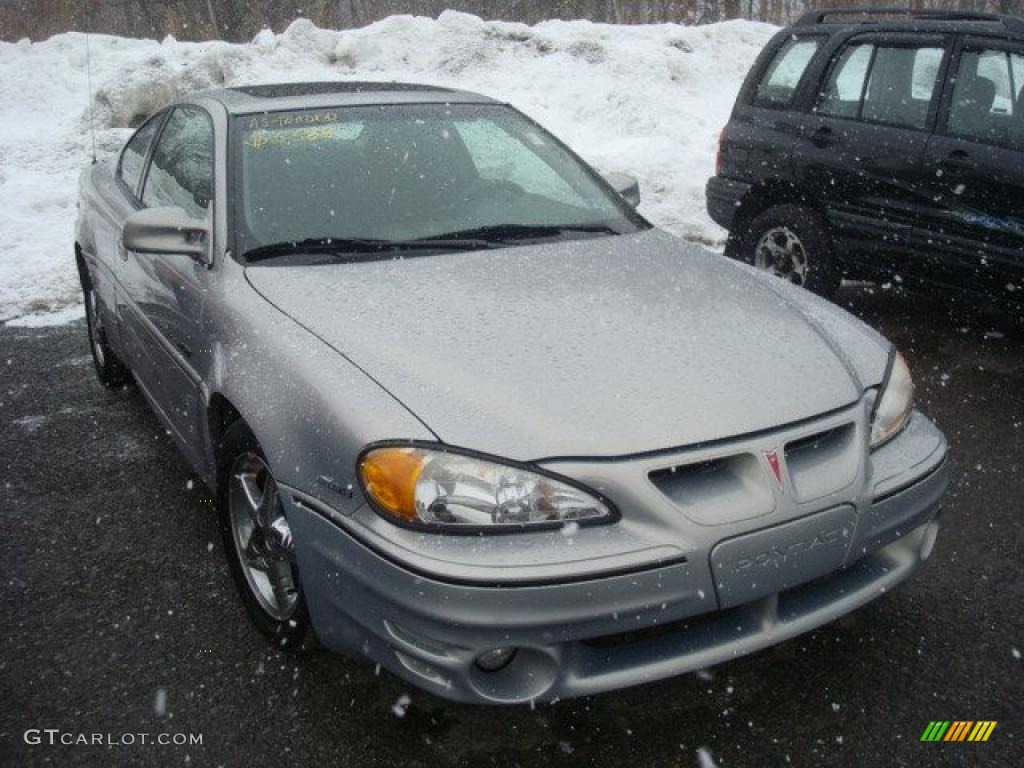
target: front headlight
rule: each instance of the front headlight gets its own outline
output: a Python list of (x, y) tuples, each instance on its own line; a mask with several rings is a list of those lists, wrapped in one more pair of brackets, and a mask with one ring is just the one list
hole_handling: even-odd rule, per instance
[(566, 522), (609, 521), (615, 514), (610, 504), (568, 482), (534, 470), (454, 452), (415, 445), (372, 447), (361, 455), (358, 470), (363, 490), (377, 511), (397, 522), (430, 527), (497, 530)]
[(871, 448), (879, 446), (894, 436), (905, 426), (911, 415), (913, 404), (914, 386), (909, 369), (902, 355), (896, 351), (891, 368), (877, 401), (871, 426)]

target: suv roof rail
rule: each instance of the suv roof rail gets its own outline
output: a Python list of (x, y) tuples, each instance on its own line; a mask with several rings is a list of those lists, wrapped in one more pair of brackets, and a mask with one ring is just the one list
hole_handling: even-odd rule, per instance
[[(1024, 31), (1024, 18), (979, 12), (914, 9), (903, 7), (842, 7), (838, 8), (820, 8), (807, 12), (798, 18), (793, 26), (809, 26), (826, 23), (829, 17), (840, 16), (858, 16), (862, 17), (883, 16), (902, 16), (922, 20), (947, 21), (970, 21), (1001, 22), (1010, 30), (1015, 32)], [(873, 19), (864, 18), (865, 24)]]
[(1001, 18), (1002, 23), (1008, 30), (1012, 32), (1024, 34), (1024, 17), (1003, 15)]

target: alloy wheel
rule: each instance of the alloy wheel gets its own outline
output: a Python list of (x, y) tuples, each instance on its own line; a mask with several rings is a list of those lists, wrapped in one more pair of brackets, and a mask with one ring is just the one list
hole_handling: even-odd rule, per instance
[(763, 269), (796, 285), (802, 286), (806, 283), (808, 268), (808, 254), (801, 240), (789, 227), (779, 226), (768, 230), (760, 239), (755, 249), (754, 262), (756, 267)]
[(295, 559), (291, 532), (283, 511), (277, 485), (264, 460), (254, 453), (244, 453), (237, 458), (233, 465), (228, 493), (228, 509), (233, 541), (248, 587), (262, 609), (276, 621), (287, 621), (294, 615), (299, 599)]

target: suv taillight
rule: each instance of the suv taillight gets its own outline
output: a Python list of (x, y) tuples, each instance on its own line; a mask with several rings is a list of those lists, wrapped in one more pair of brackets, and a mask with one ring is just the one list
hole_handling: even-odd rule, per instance
[(724, 146), (726, 138), (726, 134), (725, 127), (717, 133), (717, 146), (715, 168), (716, 175), (723, 176), (725, 168), (724, 159)]

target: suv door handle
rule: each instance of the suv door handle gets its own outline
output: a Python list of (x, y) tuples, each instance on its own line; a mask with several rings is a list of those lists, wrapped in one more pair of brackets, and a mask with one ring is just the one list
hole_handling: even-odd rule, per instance
[(944, 166), (955, 169), (965, 169), (973, 166), (968, 153), (964, 150), (960, 149), (955, 149), (940, 163)]
[(823, 148), (838, 143), (839, 138), (829, 126), (820, 126), (812, 135), (810, 140), (816, 147)]

